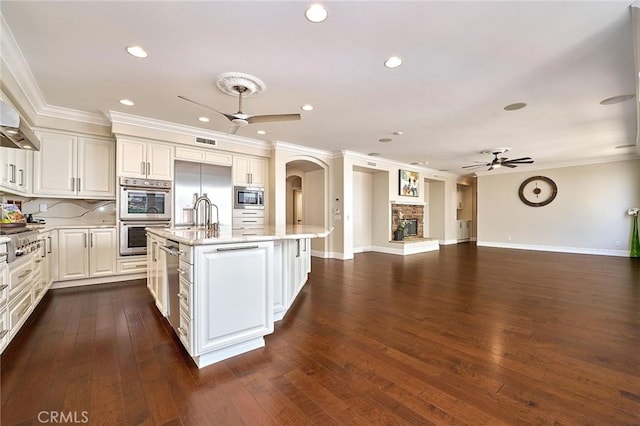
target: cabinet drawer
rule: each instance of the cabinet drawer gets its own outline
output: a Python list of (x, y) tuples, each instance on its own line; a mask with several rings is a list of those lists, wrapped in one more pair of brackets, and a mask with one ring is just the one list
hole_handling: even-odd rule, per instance
[(121, 259), (117, 261), (117, 272), (120, 276), (120, 274), (124, 274), (143, 273), (147, 271), (147, 261), (146, 257), (139, 259)]
[(263, 218), (265, 217), (265, 213), (264, 209), (233, 209), (233, 218), (254, 218), (259, 217)]
[(21, 324), (26, 318), (32, 305), (32, 291), (26, 291), (9, 304), (9, 326), (11, 337), (13, 337), (17, 332)]
[(12, 298), (26, 289), (31, 283), (31, 279), (35, 269), (34, 255), (30, 254), (23, 259), (20, 259), (19, 264), (11, 268), (9, 283), (9, 297)]
[(246, 217), (248, 218), (234, 218), (233, 221), (233, 226), (236, 227), (243, 227), (261, 225), (259, 226), (264, 226), (264, 218), (258, 218), (260, 217), (252, 218)]
[(6, 306), (6, 302), (8, 298), (8, 287), (9, 289), (8, 283), (3, 282), (1, 278), (3, 277), (0, 273), (0, 308)]
[(0, 309), (0, 354), (4, 349), (8, 343), (10, 335), (9, 330), (10, 332), (8, 317), (8, 309), (5, 307), (4, 309)]
[(192, 319), (191, 310), (191, 284), (183, 279), (180, 279), (179, 286), (179, 291), (178, 295), (181, 315), (186, 315), (190, 319)]
[(185, 280), (189, 283), (193, 282), (193, 266), (185, 261), (181, 259), (180, 261), (180, 265), (178, 271), (179, 275), (180, 273), (180, 278)]
[(181, 313), (180, 318), (180, 327), (176, 330), (179, 338), (183, 344), (189, 354), (192, 355), (191, 340), (191, 321), (188, 317)]

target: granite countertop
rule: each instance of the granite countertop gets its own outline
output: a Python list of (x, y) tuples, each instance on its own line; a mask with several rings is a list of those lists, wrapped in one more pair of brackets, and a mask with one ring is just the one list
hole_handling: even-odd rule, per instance
[(72, 225), (58, 225), (36, 224), (28, 224), (27, 228), (31, 230), (36, 230), (42, 232), (40, 233), (61, 229), (84, 229), (107, 228), (113, 228), (117, 226), (114, 224), (110, 224), (90, 225), (86, 224)]
[(325, 228), (320, 226), (304, 225), (288, 225), (284, 227), (267, 226), (261, 233), (263, 235), (244, 235), (240, 232), (232, 232), (223, 230), (218, 237), (214, 237), (211, 231), (201, 228), (147, 228), (147, 232), (188, 245), (194, 246), (199, 245), (224, 244), (233, 243), (266, 241), (305, 238), (320, 238), (328, 236), (334, 228)]

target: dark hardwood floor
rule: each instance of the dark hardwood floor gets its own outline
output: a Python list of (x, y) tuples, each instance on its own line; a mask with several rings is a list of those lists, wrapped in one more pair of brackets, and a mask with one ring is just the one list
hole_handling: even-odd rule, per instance
[(1, 372), (2, 422), (4, 426), (50, 421), (52, 413), (75, 416), (74, 421), (108, 425), (406, 424), (570, 424), (640, 425), (640, 259), (480, 248), (470, 244), (443, 247), (441, 251), (404, 257), (374, 253), (357, 254), (354, 261), (313, 259), (311, 278), (291, 310), (267, 339), (267, 346), (198, 371), (155, 308), (142, 280), (49, 292), (30, 321), (2, 356)]

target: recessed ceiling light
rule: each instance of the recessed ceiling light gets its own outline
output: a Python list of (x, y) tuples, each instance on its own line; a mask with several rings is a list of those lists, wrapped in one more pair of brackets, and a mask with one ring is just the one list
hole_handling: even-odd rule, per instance
[(265, 135), (267, 132), (263, 130), (257, 130), (257, 132), (256, 133), (261, 135)]
[(327, 18), (328, 14), (327, 10), (323, 6), (319, 4), (314, 4), (308, 8), (305, 12), (305, 16), (307, 20), (314, 23), (318, 23), (322, 22)]
[(403, 135), (403, 132), (401, 131), (397, 131), (392, 133), (395, 135)]
[(632, 99), (636, 96), (632, 94), (627, 94), (629, 95), (621, 95), (608, 98), (605, 99), (599, 102), (602, 105), (610, 105), (624, 102)]
[(395, 68), (401, 65), (402, 63), (402, 59), (396, 56), (392, 56), (387, 59), (384, 64), (386, 68)]
[(148, 54), (142, 47), (138, 46), (131, 46), (126, 49), (129, 54), (135, 57), (140, 58), (147, 58)]
[(634, 144), (625, 144), (627, 145), (623, 145), (615, 146), (616, 149), (620, 149), (633, 148), (637, 145)]
[(370, 156), (380, 156), (380, 153), (374, 152), (367, 154)]
[(378, 140), (379, 142), (386, 143), (390, 142), (393, 140), (390, 138), (382, 138)]
[(206, 122), (205, 123), (210, 121), (211, 120), (207, 117), (201, 116), (203, 117), (199, 117), (198, 120), (202, 122)]
[(301, 109), (305, 111), (311, 111), (315, 108), (313, 106), (309, 104), (304, 104), (306, 105), (301, 106)]
[(509, 111), (513, 111), (521, 109), (527, 106), (527, 104), (526, 103), (518, 102), (520, 103), (516, 103), (510, 104), (504, 107), (504, 110)]
[(121, 99), (119, 102), (124, 105), (129, 106), (133, 106), (135, 105), (133, 101), (126, 99)]

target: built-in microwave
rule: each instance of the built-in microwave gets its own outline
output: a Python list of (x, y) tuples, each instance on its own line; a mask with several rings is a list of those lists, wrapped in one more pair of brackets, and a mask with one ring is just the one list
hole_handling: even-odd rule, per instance
[(171, 220), (172, 208), (171, 181), (121, 178), (120, 183), (120, 220), (163, 220), (167, 221)]
[(234, 186), (234, 209), (264, 209), (264, 188), (258, 187)]

